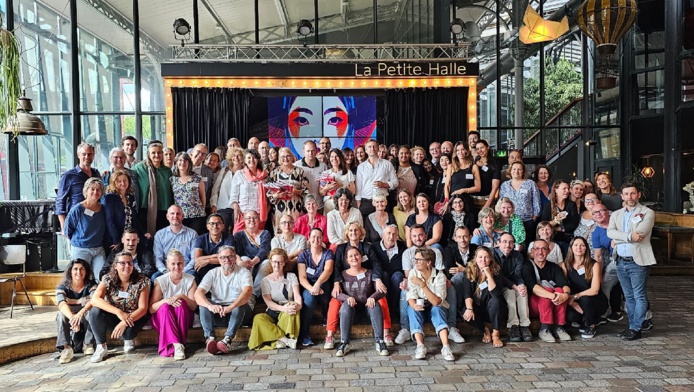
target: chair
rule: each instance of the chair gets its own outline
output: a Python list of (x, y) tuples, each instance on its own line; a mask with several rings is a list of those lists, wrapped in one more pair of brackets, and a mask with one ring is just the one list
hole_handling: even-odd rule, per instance
[(13, 288), (10, 313), (10, 318), (12, 318), (15, 299), (17, 292), (17, 283), (19, 282), (33, 311), (34, 309), (25, 286), (24, 285), (22, 279), (26, 278), (26, 263), (27, 249), (26, 245), (4, 245), (0, 251), (0, 259), (2, 259), (2, 263), (9, 266), (14, 265), (22, 265), (22, 273), (8, 273), (0, 274), (0, 283), (13, 282)]

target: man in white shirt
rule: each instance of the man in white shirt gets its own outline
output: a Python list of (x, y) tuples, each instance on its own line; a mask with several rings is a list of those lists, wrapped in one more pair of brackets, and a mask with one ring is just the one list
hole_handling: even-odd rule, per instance
[(396, 172), (391, 162), (387, 160), (378, 157), (379, 143), (374, 140), (370, 140), (366, 143), (365, 148), (368, 158), (358, 166), (356, 177), (356, 191), (355, 200), (360, 211), (365, 220), (371, 213), (375, 212), (375, 208), (372, 203), (373, 196), (377, 194), (388, 195), (388, 191), (396, 188), (399, 184)]
[(170, 249), (175, 248), (179, 250), (184, 256), (187, 265), (191, 259), (191, 247), (198, 234), (192, 229), (187, 227), (182, 224), (183, 214), (181, 207), (177, 205), (173, 205), (168, 208), (166, 216), (170, 225), (160, 230), (155, 234), (153, 247), (156, 267), (159, 272), (153, 275), (153, 279), (162, 274), (167, 273), (166, 261), (166, 257)]
[(308, 189), (310, 193), (314, 195), (318, 204), (319, 211), (323, 209), (323, 198), (319, 193), (319, 184), (316, 180), (322, 172), (328, 170), (327, 166), (316, 159), (317, 151), (316, 143), (310, 140), (303, 143), (303, 148), (304, 158), (298, 161), (294, 162), (294, 166), (302, 168), (306, 177), (309, 181), (309, 185)]
[[(195, 299), (200, 307), (200, 317), (206, 341), (206, 349), (210, 354), (227, 353), (231, 350), (231, 343), (247, 312), (252, 312), (248, 302), (252, 294), (253, 281), (249, 270), (236, 265), (236, 254), (233, 246), (224, 245), (219, 249), (218, 257), (221, 267), (213, 269), (205, 275), (195, 293)], [(219, 341), (214, 340), (214, 326), (226, 326), (227, 330), (223, 339)], [(210, 299), (206, 296), (209, 291)]]
[[(425, 227), (419, 224), (415, 224), (410, 229), (410, 236), (413, 246), (404, 251), (402, 257), (402, 268), (404, 272), (404, 279), (400, 284), (401, 293), (400, 302), (400, 309), (401, 329), (394, 342), (398, 344), (403, 344), (411, 339), (411, 335), (409, 329), (409, 318), (407, 312), (408, 303), (406, 296), (408, 291), (407, 280), (409, 273), (414, 267), (414, 260), (415, 254), (418, 248), (424, 248), (431, 249), (435, 255), (435, 263), (434, 268), (438, 271), (445, 272), (445, 265), (440, 250), (425, 245), (427, 238)], [(465, 340), (460, 334), (456, 326), (457, 322), (457, 297), (455, 289), (451, 283), (447, 279), (447, 287), (446, 300), (449, 306), (447, 310), (447, 321), (449, 328), (449, 338), (457, 343), (463, 343)]]
[(126, 159), (124, 163), (126, 168), (131, 169), (135, 164), (139, 163), (135, 156), (136, 151), (138, 146), (138, 142), (136, 138), (132, 136), (128, 135), (129, 136), (124, 136), (121, 140), (121, 147), (126, 155)]

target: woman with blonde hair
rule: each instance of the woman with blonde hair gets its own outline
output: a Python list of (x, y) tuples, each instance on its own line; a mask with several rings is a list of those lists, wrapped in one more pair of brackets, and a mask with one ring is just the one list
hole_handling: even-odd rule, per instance
[(295, 219), (303, 214), (303, 198), (309, 191), (309, 181), (302, 168), (293, 165), (293, 152), (287, 147), (282, 147), (279, 152), (279, 165), (269, 174), (269, 182), (274, 183), (281, 183), (292, 186), (292, 191), (282, 191), (274, 192), (268, 189), (267, 196), (269, 201), (274, 207), (274, 214), (273, 225), (276, 234), (279, 229), (281, 217), (285, 214), (290, 214)]
[(265, 313), (256, 314), (253, 319), (252, 328), (248, 343), (248, 349), (255, 350), (272, 349), (289, 347), (295, 349), (300, 329), (300, 311), (302, 307), (302, 299), (299, 288), (299, 281), (296, 275), (292, 273), (287, 253), (282, 249), (276, 248), (269, 253), (270, 267), (271, 271), (265, 276), (261, 282), (262, 297), (267, 306)]
[(217, 213), (221, 215), (225, 226), (225, 232), (232, 232), (234, 213), (231, 203), (231, 196), (233, 177), (239, 172), (243, 171), (244, 164), (243, 149), (236, 147), (232, 147), (227, 150), (226, 157), (226, 163), (218, 173), (211, 192), (210, 207), (211, 213)]
[(364, 228), (366, 232), (365, 241), (375, 244), (379, 242), (384, 229), (389, 225), (396, 224), (396, 220), (393, 214), (387, 212), (386, 209), (388, 202), (385, 195), (377, 194), (373, 196), (372, 203), (377, 210), (367, 216), (364, 222)]
[(511, 233), (513, 235), (517, 248), (525, 247), (526, 234), (524, 222), (522, 220), (519, 216), (515, 214), (515, 204), (507, 197), (502, 197), (496, 202), (495, 210), (497, 214), (497, 218), (495, 223), (494, 228), (503, 231)]
[[(132, 229), (137, 231), (140, 236), (142, 236), (142, 232), (137, 215), (137, 204), (135, 198), (135, 190), (130, 177), (125, 170), (115, 170), (110, 176), (109, 183), (106, 189), (106, 193), (102, 199), (102, 203), (105, 214), (107, 232), (110, 239), (110, 250), (114, 249), (121, 245), (121, 236), (126, 229)], [(149, 234), (145, 234), (149, 239)]]
[[(500, 337), (500, 328), (505, 325), (508, 317), (508, 311), (507, 304), (503, 296), (501, 267), (495, 261), (491, 250), (485, 247), (478, 247), (475, 252), (473, 260), (467, 264), (465, 272), (466, 278), (463, 282), (463, 295), (465, 303), (464, 320), (476, 326), (483, 334), (482, 343), (492, 343), (496, 348), (504, 347)], [(491, 332), (488, 326), (484, 323), (491, 323)]]
[(415, 213), (413, 193), (406, 189), (401, 189), (397, 196), (397, 203), (393, 211), (393, 215), (397, 224), (400, 240), (404, 242), (406, 241), (406, 223), (409, 216)]

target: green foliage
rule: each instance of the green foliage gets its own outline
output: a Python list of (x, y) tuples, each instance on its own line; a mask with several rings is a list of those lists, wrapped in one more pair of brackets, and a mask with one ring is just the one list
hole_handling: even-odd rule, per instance
[[(123, 133), (125, 135), (136, 135), (136, 125), (135, 116), (124, 116), (123, 123), (124, 124)], [(151, 140), (151, 127), (150, 116), (146, 115), (142, 115), (142, 128), (143, 140)]]
[(18, 98), (21, 96), (20, 47), (18, 40), (11, 32), (0, 28), (0, 128), (3, 129), (7, 126), (16, 126), (16, 118)]

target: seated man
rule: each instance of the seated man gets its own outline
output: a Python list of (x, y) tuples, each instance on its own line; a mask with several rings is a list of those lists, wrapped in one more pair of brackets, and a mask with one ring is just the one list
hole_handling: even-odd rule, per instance
[[(437, 249), (426, 246), (427, 236), (424, 226), (420, 224), (413, 224), (410, 229), (410, 236), (413, 246), (404, 251), (402, 258), (402, 267), (406, 278), (414, 267), (414, 259), (417, 249), (422, 248), (430, 249), (434, 252), (435, 258), (434, 268), (438, 271), (444, 271), (445, 269), (441, 252)], [(447, 285), (446, 290), (446, 301), (442, 305), (447, 311), (448, 337), (456, 343), (463, 343), (465, 340), (459, 332), (456, 326), (457, 320), (457, 295), (454, 288), (446, 278)], [(409, 329), (408, 301), (406, 296), (409, 289), (408, 284), (408, 279), (405, 279), (400, 283), (401, 294), (400, 301), (400, 308), (401, 330), (395, 340), (396, 344), (402, 344), (411, 339), (411, 335)]]
[[(251, 273), (245, 268), (236, 265), (236, 254), (232, 246), (224, 245), (219, 248), (218, 258), (222, 268), (214, 268), (205, 275), (195, 293), (195, 299), (199, 306), (202, 325), (206, 342), (206, 349), (210, 354), (227, 353), (231, 350), (231, 343), (247, 312), (253, 312), (247, 303), (251, 296), (253, 283)], [(218, 342), (214, 339), (214, 326), (226, 326), (227, 330), (223, 339)], [(206, 296), (209, 291), (210, 299)]]
[(131, 254), (133, 258), (134, 268), (146, 277), (151, 279), (156, 272), (154, 256), (152, 252), (147, 249), (145, 245), (140, 245), (140, 238), (136, 230), (130, 229), (126, 229), (123, 233), (121, 239), (121, 245), (112, 251), (103, 267), (99, 273), (99, 278), (105, 275), (111, 270), (111, 266), (115, 259), (115, 256), (121, 252), (125, 251)]
[(269, 232), (260, 227), (260, 215), (255, 211), (249, 211), (244, 214), (245, 225), (245, 229), (234, 234), (234, 240), (236, 252), (243, 262), (247, 262), (244, 266), (251, 270), (255, 278), (253, 288), (253, 292), (257, 297), (261, 296), (261, 289), (260, 284), (263, 278), (269, 273), (268, 262), (267, 258), (270, 251), (272, 236)]
[(444, 272), (450, 280), (455, 289), (457, 297), (458, 311), (464, 306), (463, 294), (465, 278), (465, 269), (469, 261), (473, 260), (477, 245), (470, 243), (471, 238), (471, 234), (468, 228), (464, 226), (460, 226), (455, 229), (454, 238), (454, 242), (450, 242), (444, 251), (444, 255), (443, 259), (445, 268)]
[(208, 216), (207, 221), (207, 227), (208, 233), (198, 236), (194, 241), (192, 247), (192, 256), (190, 262), (186, 265), (185, 272), (194, 275), (196, 283), (199, 284), (207, 273), (220, 265), (217, 255), (219, 248), (224, 245), (235, 246), (234, 239), (225, 229), (222, 216), (219, 214), (215, 213)]
[(402, 256), (406, 248), (406, 244), (398, 239), (398, 229), (397, 225), (391, 224), (384, 228), (381, 235), (382, 240), (373, 246), (376, 257), (380, 262), (382, 269), (382, 280), (385, 284), (387, 288), (387, 298), (389, 306), (392, 311), (399, 310), (399, 303), (400, 293), (399, 284), (404, 280), (404, 273), (402, 267)]
[(518, 342), (523, 341), (528, 342), (532, 341), (532, 335), (529, 329), (530, 323), (528, 306), (529, 302), (529, 294), (523, 280), (522, 271), (525, 261), (523, 254), (519, 251), (515, 249), (515, 238), (510, 232), (505, 232), (500, 235), (499, 247), (494, 249), (494, 258), (501, 268), (501, 278), (499, 283), (502, 285), (502, 292), (508, 307), (508, 314), (507, 325), (510, 342)]
[(177, 205), (172, 205), (168, 208), (166, 216), (170, 225), (156, 232), (154, 239), (154, 255), (156, 262), (157, 273), (152, 277), (155, 278), (167, 272), (166, 263), (166, 257), (169, 251), (174, 248), (180, 251), (184, 256), (186, 264), (190, 263), (191, 257), (190, 247), (197, 236), (195, 230), (187, 227), (182, 224), (183, 216), (183, 210)]

